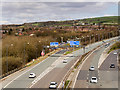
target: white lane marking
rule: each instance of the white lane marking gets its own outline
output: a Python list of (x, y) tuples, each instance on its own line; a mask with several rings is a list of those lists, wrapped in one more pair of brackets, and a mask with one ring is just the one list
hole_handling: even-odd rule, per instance
[(87, 81), (89, 79), (87, 76)]
[(76, 61), (72, 66), (67, 72), (61, 81), (58, 87), (59, 89), (61, 85), (62, 85), (63, 81), (68, 73), (74, 66), (76, 63), (77, 62), (80, 60), (78, 58)]
[(77, 73), (76, 78), (75, 76), (75, 80), (73, 84), (73, 89), (75, 86), (75, 82), (76, 84), (77, 77), (82, 67), (86, 61), (94, 52), (100, 48), (102, 47), (100, 47), (94, 50), (94, 51), (90, 53), (88, 57), (83, 61), (78, 72)]
[(28, 88), (30, 88), (36, 83), (43, 77), (53, 69), (55, 67), (50, 67), (48, 68), (42, 73), (33, 81), (31, 86)]
[[(83, 61), (79, 70), (80, 71), (87, 58), (96, 50), (100, 48), (102, 47), (100, 47), (96, 49)], [(77, 74), (75, 78), (76, 78), (74, 83), (73, 84), (73, 89), (75, 86), (75, 82), (76, 84), (77, 77), (79, 73), (78, 71)], [(112, 38), (108, 40), (104, 40), (104, 41), (108, 42), (106, 41), (110, 41), (116, 38), (117, 37), (113, 38)], [(97, 43), (92, 44), (95, 45), (97, 47), (96, 45)], [(98, 45), (99, 47), (99, 44)]]
[[(4, 88), (5, 88), (15, 80), (21, 76), (28, 72), (39, 65), (40, 64), (44, 62), (45, 61), (51, 57), (49, 57), (47, 58), (34, 66), (28, 70), (17, 77), (15, 78), (3, 87)], [(54, 55), (53, 53), (52, 55)]]
[(60, 62), (61, 64), (61, 60), (65, 59), (63, 58), (65, 57), (59, 57), (54, 63), (43, 72), (33, 81), (29, 88), (32, 88), (34, 85), (35, 84), (48, 73), (54, 69)]
[[(20, 70), (18, 71), (17, 71), (1, 79), (1, 81), (6, 78), (8, 78), (12, 75), (20, 71)], [(40, 62), (41, 63), (47, 59), (49, 58), (49, 57), (44, 60)], [(53, 55), (55, 54), (50, 54)], [(40, 60), (40, 59), (39, 58), (39, 60)], [(40, 63), (38, 63), (38, 64), (39, 64)], [(36, 63), (36, 65), (37, 65), (37, 64)], [(30, 67), (30, 69), (31, 69), (31, 68)], [(22, 68), (21, 70), (22, 71)]]
[(119, 55), (118, 57), (119, 53), (118, 52), (117, 57), (117, 66), (119, 63)]
[(5, 88), (16, 79), (20, 77), (21, 76), (34, 68), (46, 60), (47, 59), (44, 60), (33, 67), (28, 70), (17, 77), (11, 81), (6, 85), (3, 87)]
[[(5, 88), (6, 87), (16, 79), (20, 77), (21, 76), (34, 68), (40, 64), (48, 59), (49, 57), (48, 58), (39, 63), (25, 72), (20, 75), (7, 84), (5, 84), (7, 85), (3, 87)], [(112, 37), (111, 39), (113, 39)], [(52, 55), (54, 55), (53, 53)], [(117, 37), (116, 36), (116, 38), (117, 38)], [(106, 40), (105, 39), (105, 41), (106, 41)]]

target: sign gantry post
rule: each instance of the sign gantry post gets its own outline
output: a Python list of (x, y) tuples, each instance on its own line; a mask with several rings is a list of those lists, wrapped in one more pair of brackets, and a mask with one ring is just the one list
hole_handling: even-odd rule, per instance
[[(73, 46), (73, 51), (74, 51), (74, 46), (79, 45), (80, 45), (80, 41), (70, 41), (70, 45)], [(74, 56), (74, 52), (73, 52), (73, 56)]]

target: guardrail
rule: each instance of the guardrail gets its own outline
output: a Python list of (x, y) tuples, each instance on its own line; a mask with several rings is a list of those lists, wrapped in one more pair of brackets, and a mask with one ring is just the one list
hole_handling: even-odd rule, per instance
[[(86, 58), (86, 56), (87, 58), (89, 54), (93, 51), (101, 46), (100, 44), (99, 46), (98, 46), (92, 50), (87, 53), (83, 55), (82, 54), (83, 58), (81, 56), (81, 61), (80, 59), (81, 63), (80, 61), (81, 64)], [(64, 89), (67, 90), (68, 89), (72, 81), (70, 80), (66, 88)], [(78, 68), (80, 65), (80, 64), (76, 67)], [(120, 56), (120, 51), (119, 53), (119, 58)], [(120, 57), (119, 60), (120, 62)], [(103, 43), (102, 45), (104, 45)], [(78, 62), (77, 61), (77, 63), (78, 63)]]
[(1, 75), (0, 78), (1, 79), (17, 71), (18, 71), (24, 67), (20, 67), (18, 68), (17, 68), (6, 73)]
[[(78, 62), (82, 63), (85, 59), (90, 53), (91, 52), (94, 50), (93, 48), (93, 50), (88, 52), (89, 53), (86, 53), (76, 60), (76, 61), (73, 65), (69, 70), (66, 75), (65, 75), (63, 80), (60, 82), (66, 82), (66, 81), (73, 70), (76, 66), (76, 64), (78, 69), (79, 65), (80, 64), (77, 65)], [(70, 80), (68, 84), (65, 89), (63, 86), (62, 88), (64, 89), (62, 90), (67, 90), (71, 82)], [(61, 85), (58, 86), (61, 87)], [(82, 59), (82, 57), (83, 57), (83, 58)]]
[(120, 51), (119, 53), (120, 50), (118, 50), (118, 66), (120, 72)]
[[(0, 75), (0, 79), (1, 79), (17, 71), (18, 71), (24, 67), (27, 67), (25, 66), (21, 67), (20, 67), (8, 72), (4, 74)], [(69, 70), (72, 70), (67, 73), (71, 74), (70, 73), (73, 69), (73, 67)], [(76, 65), (78, 61), (79, 61), (78, 59), (77, 62), (75, 62)], [(49, 53), (46, 55), (49, 56)], [(50, 54), (52, 53), (51, 51)], [(94, 49), (93, 48), (93, 50), (94, 50)]]
[[(28, 63), (24, 66), (22, 66), (18, 68), (16, 68), (4, 74), (0, 75), (0, 79), (3, 79), (11, 74), (16, 72), (17, 71), (21, 70), (28, 66), (29, 66), (35, 62), (33, 61), (32, 61)], [(41, 57), (42, 59), (40, 59), (38, 57), (38, 59), (35, 60), (38, 60), (39, 59), (39, 60), (42, 60), (43, 59), (43, 60), (54, 53), (60, 50), (62, 49), (59, 49), (59, 50), (53, 51), (49, 53), (48, 52), (45, 56)]]
[[(77, 60), (75, 64), (73, 66), (75, 67), (76, 64), (80, 61), (80, 62), (77, 67), (77, 69), (82, 62), (83, 64), (83, 62), (86, 58), (87, 57), (88, 57), (90, 53), (96, 49), (102, 45), (98, 46), (92, 50), (87, 53), (84, 54), (84, 56), (83, 54), (81, 58)], [(69, 74), (70, 75), (72, 71), (74, 68), (72, 66), (72, 68), (68, 73), (68, 75), (65, 75), (67, 76), (65, 79), (65, 82), (68, 78), (68, 77)], [(72, 81), (70, 80), (67, 86), (65, 86), (67, 87), (63, 89), (66, 90), (69, 88), (69, 87)]]
[[(90, 53), (92, 51), (89, 51), (89, 52), (83, 55), (82, 56), (76, 63), (76, 64), (80, 61), (81, 64)], [(64, 89), (67, 90), (68, 89), (72, 81), (70, 80), (66, 88)], [(78, 68), (80, 64), (76, 67)], [(73, 70), (75, 68), (75, 64), (74, 66)], [(69, 72), (71, 73), (73, 71)], [(67, 76), (67, 78), (66, 81), (68, 78)], [(70, 74), (69, 74), (69, 75), (70, 75)]]

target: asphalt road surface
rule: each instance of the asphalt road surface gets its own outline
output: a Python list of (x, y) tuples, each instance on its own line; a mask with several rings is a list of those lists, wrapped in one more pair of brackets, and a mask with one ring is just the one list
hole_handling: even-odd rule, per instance
[[(118, 63), (117, 59), (117, 55), (112, 54), (117, 51), (115, 51), (110, 53), (109, 55), (102, 64), (98, 70), (98, 64), (100, 56), (105, 49), (105, 47), (101, 47), (101, 48), (95, 51), (86, 61), (80, 71), (77, 77), (76, 84), (75, 82), (75, 87), (73, 88), (116, 88), (117, 90), (118, 86), (118, 72), (117, 61)], [(96, 83), (90, 83), (91, 76), (92, 77), (97, 77), (98, 81), (98, 83), (94, 84)], [(95, 67), (95, 71), (89, 71), (90, 66), (94, 66)], [(114, 63), (115, 64), (115, 68), (110, 68), (111, 63)]]
[[(49, 85), (51, 81), (54, 81), (58, 83), (58, 85), (59, 85), (61, 81), (67, 72), (77, 59), (80, 58), (80, 57), (83, 53), (82, 49), (81, 51), (79, 50), (77, 51), (75, 51), (72, 56), (73, 56), (72, 58), (70, 54), (70, 56), (66, 56), (60, 59), (62, 60), (67, 57), (68, 63), (66, 63), (66, 64), (61, 61), (61, 63), (60, 63), (51, 71), (40, 80), (30, 88), (49, 88)], [(94, 48), (96, 45), (93, 44), (93, 45), (86, 47), (86, 52), (87, 52)], [(99, 51), (95, 51), (94, 53), (98, 52)], [(97, 57), (99, 57), (98, 55)], [(97, 65), (96, 66), (97, 68)]]
[[(4, 81), (3, 80), (2, 86), (8, 88), (27, 88), (31, 83), (34, 79), (35, 78), (31, 78), (30, 80), (29, 75), (29, 74), (33, 72), (37, 75), (35, 76), (38, 76), (45, 70), (54, 62), (65, 52), (65, 50), (61, 50), (63, 51), (56, 53), (58, 54), (54, 54), (46, 59), (42, 62), (38, 64), (34, 67), (33, 67), (28, 70), (26, 71), (28, 72), (25, 71), (19, 74), (22, 76), (16, 75), (18, 76), (11, 77), (7, 79)], [(55, 55), (59, 56), (58, 55), (60, 56), (58, 57), (52, 57)]]
[[(92, 76), (94, 76), (98, 78), (98, 67), (97, 69), (99, 60), (101, 54), (105, 49), (104, 45), (103, 47), (100, 48), (92, 53), (86, 61), (82, 67), (77, 77), (76, 84), (75, 82), (75, 87), (73, 88), (88, 88), (89, 82)], [(95, 67), (95, 71), (89, 71), (90, 66), (94, 66)]]
[(58, 85), (59, 85), (64, 76), (73, 64), (76, 60), (76, 59), (73, 60), (74, 57), (69, 58), (66, 60), (70, 61), (67, 63), (69, 64), (61, 62), (61, 64), (60, 64), (56, 67), (50, 72), (46, 75), (33, 86), (31, 87), (34, 88), (49, 88), (49, 85), (51, 81), (54, 81), (58, 83)]
[[(101, 88), (118, 88), (118, 66), (117, 55), (116, 55), (113, 53), (117, 51), (112, 51), (114, 52), (111, 52), (104, 62), (102, 64), (99, 69), (99, 77), (100, 75), (99, 86)], [(115, 64), (115, 68), (110, 68), (111, 63), (112, 64)]]
[[(32, 67), (28, 67), (28, 68), (22, 71), (18, 72), (15, 73), (11, 75), (7, 78), (1, 82), (0, 83), (2, 83), (2, 87), (5, 88), (29, 88), (30, 86), (35, 87), (39, 87), (38, 84), (38, 82), (42, 80), (43, 82), (40, 83), (45, 83), (46, 85), (41, 86), (46, 88), (50, 85), (47, 85), (51, 82), (49, 81), (56, 80), (57, 80), (58, 84), (60, 82), (62, 78), (66, 73), (69, 69), (74, 63), (77, 58), (83, 54), (83, 49), (79, 49), (81, 50), (74, 51), (71, 55), (70, 53), (70, 56), (64, 56), (63, 58), (63, 52), (64, 54), (65, 50), (58, 52), (47, 58), (45, 60), (38, 64)], [(100, 42), (94, 43), (89, 46), (87, 46), (85, 51), (87, 52), (98, 46), (102, 44), (103, 43), (102, 41)], [(29, 76), (30, 73), (34, 73), (36, 74), (36, 78), (30, 79)], [(67, 64), (63, 64), (62, 61), (65, 57), (68, 61), (68, 63)], [(47, 77), (51, 80), (46, 79), (48, 78), (45, 79), (45, 77)], [(106, 41), (112, 40), (114, 38), (107, 40)], [(94, 54), (96, 54), (95, 52)]]

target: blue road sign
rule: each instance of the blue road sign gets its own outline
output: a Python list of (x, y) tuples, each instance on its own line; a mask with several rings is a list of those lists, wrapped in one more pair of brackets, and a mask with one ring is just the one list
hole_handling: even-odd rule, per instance
[(72, 45), (69, 47), (74, 47)]
[(74, 41), (70, 41), (70, 45), (74, 45)]
[(59, 43), (57, 42), (50, 42), (50, 46), (58, 46)]
[(80, 42), (78, 41), (70, 41), (70, 45), (79, 45)]
[(75, 45), (79, 45), (81, 43), (79, 41), (75, 41), (74, 43)]

